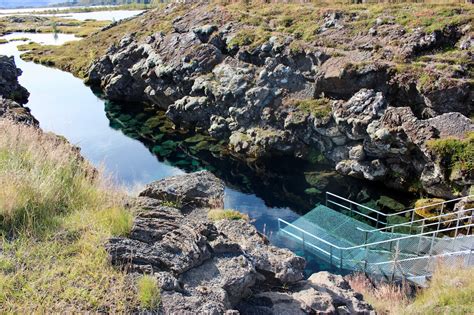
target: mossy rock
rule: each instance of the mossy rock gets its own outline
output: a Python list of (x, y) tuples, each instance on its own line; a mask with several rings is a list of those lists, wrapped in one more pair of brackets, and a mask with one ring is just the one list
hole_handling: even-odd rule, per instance
[(174, 150), (167, 149), (160, 145), (155, 145), (152, 150), (154, 154), (156, 154), (162, 157), (164, 157), (170, 155), (173, 151)]
[(117, 119), (121, 121), (122, 122), (127, 122), (131, 120), (132, 118), (132, 116), (127, 114), (123, 114), (119, 115)]
[(155, 116), (150, 118), (143, 124), (146, 126), (151, 129), (154, 129), (163, 124), (163, 120), (161, 117)]
[(202, 141), (193, 146), (192, 149), (197, 152), (201, 151), (208, 150), (210, 145), (209, 142), (205, 141)]
[(383, 208), (388, 209), (395, 212), (401, 211), (405, 209), (405, 206), (401, 203), (392, 198), (391, 198), (387, 196), (382, 196), (377, 200), (377, 204), (380, 208), (385, 209)]
[(304, 192), (305, 194), (313, 196), (322, 194), (322, 191), (318, 190), (317, 188), (311, 187), (312, 188), (308, 188), (304, 190)]
[(162, 140), (165, 135), (161, 133), (157, 134), (153, 134), (152, 136), (153, 140), (158, 142)]
[(310, 163), (315, 164), (327, 164), (328, 161), (322, 153), (323, 152), (321, 152), (317, 150), (311, 149), (308, 153), (306, 158)]
[(184, 142), (189, 143), (197, 143), (210, 140), (212, 138), (208, 136), (200, 134), (198, 134), (184, 140)]
[(308, 184), (313, 187), (315, 187), (320, 190), (322, 190), (326, 188), (329, 183), (329, 181), (328, 177), (329, 177), (328, 173), (320, 172), (307, 172), (309, 173), (305, 173), (305, 179)]
[[(362, 205), (375, 210), (380, 210), (378, 206), (376, 201), (374, 200), (370, 200), (368, 201), (362, 204)], [(358, 206), (357, 208), (361, 213), (368, 214), (372, 213), (371, 211), (363, 207)]]
[(168, 140), (161, 143), (161, 145), (164, 149), (171, 150), (175, 150), (177, 148), (178, 144), (177, 142), (170, 140)]
[[(444, 199), (438, 198), (421, 198), (423, 199), (418, 199), (415, 203), (415, 213), (420, 216), (424, 218), (428, 218), (428, 219), (436, 216), (440, 214), (441, 213), (442, 205), (433, 205), (434, 204), (440, 203), (445, 201)], [(421, 208), (422, 209), (417, 209), (417, 208)]]

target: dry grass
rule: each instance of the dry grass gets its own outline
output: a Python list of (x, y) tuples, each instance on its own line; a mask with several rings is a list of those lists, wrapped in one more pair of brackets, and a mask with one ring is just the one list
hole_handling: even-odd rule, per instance
[(351, 286), (354, 290), (363, 294), (365, 300), (373, 306), (378, 313), (385, 314), (474, 314), (474, 282), (472, 278), (474, 267), (463, 267), (459, 265), (440, 264), (439, 263), (427, 288), (421, 289), (413, 296), (407, 286), (399, 286), (392, 284), (383, 283), (377, 284), (375, 288), (371, 283), (364, 275), (353, 275), (349, 280)]
[(249, 221), (249, 216), (238, 211), (230, 209), (213, 209), (208, 212), (208, 217), (211, 221), (228, 220), (242, 220)]
[(132, 214), (121, 206), (122, 193), (108, 184), (89, 164), (80, 157), (75, 148), (57, 136), (46, 134), (31, 127), (22, 126), (3, 120), (0, 125), (0, 313), (10, 313), (99, 311), (112, 312), (127, 312), (137, 304), (133, 284), (125, 274), (113, 268), (108, 261), (108, 256), (102, 245), (111, 235), (125, 235), (131, 230)]

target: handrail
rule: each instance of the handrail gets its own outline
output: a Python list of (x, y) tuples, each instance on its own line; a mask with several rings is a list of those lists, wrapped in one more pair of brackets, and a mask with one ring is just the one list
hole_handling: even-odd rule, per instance
[[(296, 229), (303, 233), (312, 237), (334, 248), (341, 250), (349, 250), (368, 247), (370, 246), (388, 243), (405, 239), (418, 237), (421, 236), (428, 235), (441, 232), (445, 232), (453, 230), (460, 227), (453, 227), (440, 230), (427, 232), (414, 235), (409, 235), (392, 239), (375, 242), (364, 244), (348, 247), (341, 247), (323, 239), (312, 234), (278, 217), (278, 221), (283, 222), (283, 223)], [(470, 224), (463, 227), (469, 227), (474, 226), (474, 223)]]
[(431, 207), (444, 204), (453, 202), (458, 201), (463, 199), (474, 198), (474, 195), (465, 196), (445, 201), (428, 205), (409, 209), (394, 213), (387, 214), (377, 210), (358, 203), (348, 199), (327, 191), (326, 194), (337, 198), (348, 202), (354, 204), (358, 206), (366, 209), (383, 216), (388, 217), (399, 215), (425, 208)]
[[(465, 209), (459, 210), (455, 212), (445, 213), (437, 216), (426, 218), (421, 219), (409, 222), (404, 222), (399, 224), (387, 226), (381, 228), (375, 229), (370, 230), (357, 227), (358, 230), (365, 232), (369, 232), (369, 233), (391, 229), (402, 226), (411, 225), (414, 223), (423, 222), (423, 221), (432, 220), (447, 216), (451, 216), (464, 212), (470, 211), (474, 211), (474, 207), (469, 209)], [(465, 216), (461, 218), (456, 218), (451, 220), (445, 221), (441, 221), (444, 223), (473, 217), (473, 215), (469, 216)], [(436, 225), (440, 223), (438, 222), (433, 222), (425, 225), (423, 226), (427, 227), (425, 226)]]
[(434, 255), (428, 255), (413, 257), (403, 259), (393, 260), (381, 262), (371, 263), (366, 263), (369, 265), (380, 265), (394, 263), (398, 263), (407, 261), (411, 261), (420, 259), (429, 258), (436, 258), (448, 256), (454, 256), (462, 254), (468, 254), (472, 251), (468, 250), (462, 250), (464, 251), (460, 251), (445, 253)]

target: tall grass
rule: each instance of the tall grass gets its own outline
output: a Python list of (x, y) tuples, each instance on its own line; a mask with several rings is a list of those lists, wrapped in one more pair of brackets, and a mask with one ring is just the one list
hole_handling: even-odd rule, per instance
[(79, 155), (76, 149), (59, 137), (44, 133), (37, 129), (0, 120), (0, 313), (63, 312), (89, 311), (126, 312), (138, 304), (133, 293), (135, 289), (133, 281), (110, 265), (103, 244), (111, 235), (125, 235), (129, 233), (132, 223), (132, 213), (121, 206), (123, 193), (113, 187)]
[(354, 290), (363, 294), (366, 301), (372, 305), (379, 314), (457, 314), (474, 314), (474, 281), (472, 281), (472, 276), (474, 272), (474, 267), (465, 267), (455, 264), (446, 264), (440, 263), (437, 266), (432, 278), (427, 287), (419, 290), (415, 294), (405, 285), (401, 286), (387, 283), (380, 283), (373, 286), (371, 282), (363, 275), (356, 275), (349, 278), (350, 285)]

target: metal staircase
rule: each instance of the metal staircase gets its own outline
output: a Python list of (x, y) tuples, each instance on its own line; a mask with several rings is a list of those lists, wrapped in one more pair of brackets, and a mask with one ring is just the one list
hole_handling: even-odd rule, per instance
[[(332, 265), (346, 271), (362, 271), (372, 276), (394, 279), (408, 279), (420, 283), (430, 276), (436, 263), (442, 261), (467, 265), (474, 265), (474, 234), (472, 236), (474, 212), (473, 207), (456, 211), (450, 210), (459, 201), (474, 201), (474, 195), (393, 213), (387, 214), (328, 192), (326, 192), (326, 205), (319, 205), (310, 212), (291, 223), (279, 218), (278, 222), (281, 235), (301, 242), (303, 248)], [(429, 218), (422, 218), (417, 215), (418, 211), (428, 207), (437, 209), (439, 213)], [(389, 224), (390, 221), (403, 222), (396, 224)], [(396, 216), (398, 220), (390, 220)]]

